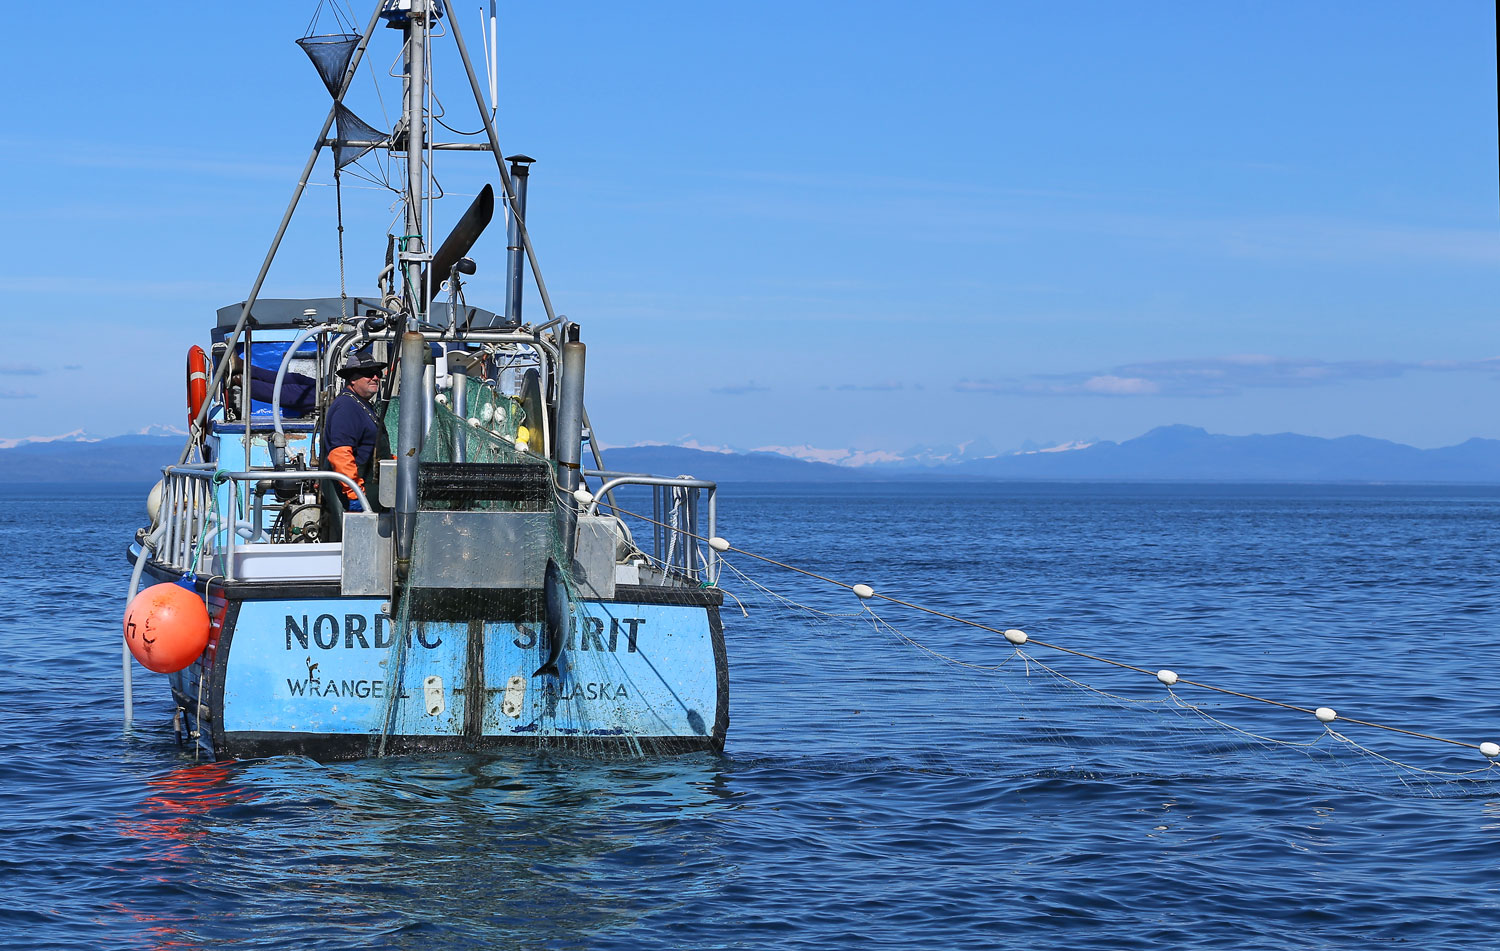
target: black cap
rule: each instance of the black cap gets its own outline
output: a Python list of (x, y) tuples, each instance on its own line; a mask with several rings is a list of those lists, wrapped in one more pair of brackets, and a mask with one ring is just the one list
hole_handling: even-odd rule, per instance
[(348, 356), (345, 365), (337, 371), (339, 376), (348, 379), (370, 375), (371, 371), (382, 371), (389, 365), (384, 361), (377, 360), (369, 347), (364, 347), (351, 352)]

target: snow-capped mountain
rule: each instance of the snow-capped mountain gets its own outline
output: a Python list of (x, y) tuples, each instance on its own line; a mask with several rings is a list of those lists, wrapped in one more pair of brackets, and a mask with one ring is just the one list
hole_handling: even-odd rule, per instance
[(147, 436), (171, 436), (184, 437), (188, 434), (186, 429), (175, 425), (163, 424), (150, 424), (137, 431), (132, 435)]
[(35, 435), (20, 437), (0, 437), (0, 449), (10, 449), (22, 446), (50, 444), (79, 443), (97, 443), (114, 440), (129, 440), (135, 437), (185, 437), (187, 433), (186, 429), (174, 425), (164, 424), (152, 424), (130, 433), (108, 437), (91, 434), (82, 429), (78, 429), (65, 433), (53, 435)]
[(790, 445), (766, 445), (749, 448), (703, 444), (688, 436), (676, 442), (640, 442), (631, 447), (671, 447), (726, 454), (765, 453), (804, 461), (857, 469), (935, 468), (1006, 456), (1039, 453), (1056, 453), (1088, 448), (1093, 442), (1075, 440), (1044, 447), (1028, 444), (1021, 449), (1010, 452), (1000, 452), (986, 439), (973, 439), (952, 446), (918, 445), (903, 450), (818, 447), (810, 444)]
[(80, 428), (66, 433), (54, 435), (39, 435), (20, 437), (0, 438), (0, 449), (8, 449), (23, 445), (70, 442), (81, 443), (88, 443), (99, 442), (103, 437), (92, 436)]

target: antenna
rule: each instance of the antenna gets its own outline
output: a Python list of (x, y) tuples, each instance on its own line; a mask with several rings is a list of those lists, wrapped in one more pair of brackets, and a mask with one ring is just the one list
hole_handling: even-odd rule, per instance
[(489, 27), (486, 31), (481, 7), (481, 36), (485, 41), (485, 49), (488, 61), (487, 66), (492, 117), (496, 115), (498, 110), (498, 93), (497, 89), (498, 75), (498, 45), (496, 0), (490, 0)]

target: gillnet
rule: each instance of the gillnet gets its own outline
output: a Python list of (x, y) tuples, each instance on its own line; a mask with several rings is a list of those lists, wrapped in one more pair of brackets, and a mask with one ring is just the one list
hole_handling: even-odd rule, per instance
[[(431, 404), (433, 414), (422, 446), (418, 476), (418, 506), (421, 513), (466, 512), (533, 513), (522, 551), (509, 553), (530, 564), (565, 566), (564, 548), (558, 529), (554, 464), (526, 448), (526, 414), (519, 401), (482, 379), (466, 379), (464, 417), (452, 412), (453, 392)], [(542, 589), (504, 589), (467, 590), (398, 585), (391, 612), (394, 635), (385, 660), (385, 709), (369, 751), (376, 757), (402, 751), (391, 739), (419, 735), (415, 725), (429, 710), (425, 707), (427, 678), (448, 676), (470, 694), (481, 697), (465, 711), (464, 729), (451, 737), (427, 737), (428, 748), (448, 743), (456, 748), (481, 729), (488, 698), (469, 686), (486, 683), (483, 655), (483, 640), (496, 635), (495, 622), (506, 622), (535, 639), (545, 656), (546, 591)], [(459, 636), (468, 640), (463, 671), (430, 669), (414, 655), (414, 646), (439, 643)], [(413, 541), (413, 561), (442, 551), (446, 543), (442, 528), (419, 516)], [(392, 446), (397, 444), (403, 400), (397, 395), (388, 402), (385, 423)], [(560, 570), (563, 624), (572, 618), (573, 588), (567, 570)]]
[[(506, 394), (492, 382), (467, 378), (462, 416), (454, 412), (452, 391), (436, 402), (420, 456), (418, 492), (420, 514), (413, 541), (413, 562), (442, 553), (455, 542), (441, 518), (444, 513), (513, 513), (527, 525), (518, 550), (477, 553), (500, 570), (502, 561), (519, 562), (539, 585), (522, 588), (433, 588), (412, 584), (399, 586), (391, 611), (394, 636), (385, 660), (385, 708), (369, 750), (372, 757), (400, 753), (427, 714), (426, 680), (433, 675), (462, 684), (466, 695), (488, 695), (464, 711), (463, 729), (446, 738), (423, 737), (424, 748), (458, 747), (500, 731), (520, 728), (528, 745), (596, 756), (642, 756), (662, 752), (657, 743), (620, 725), (642, 722), (638, 690), (620, 678), (614, 654), (636, 650), (637, 624), (613, 605), (592, 602), (587, 612), (559, 527), (560, 494), (555, 464), (533, 451), (543, 445), (546, 420), (528, 417), (528, 401)], [(467, 645), (462, 671), (433, 669), (423, 646), (465, 638)], [(400, 397), (390, 401), (385, 422), (393, 443), (397, 443)], [(523, 667), (500, 666), (499, 656), (515, 657), (513, 647), (523, 651)]]
[[(743, 647), (736, 654), (736, 688), (776, 697), (781, 709), (817, 712), (795, 723), (736, 724), (758, 734), (759, 753), (801, 757), (809, 747), (861, 750), (863, 758), (955, 774), (1076, 775), (1133, 782), (1212, 776), (1264, 779), (1269, 784), (1377, 791), (1437, 798), (1493, 795), (1500, 786), (1500, 770), (1475, 751), (1341, 723), (1322, 724), (1309, 714), (1182, 686), (1168, 688), (1150, 675), (1047, 649), (1033, 642), (1013, 644), (998, 630), (986, 631), (877, 598), (868, 601), (740, 558), (722, 562), (721, 585), (732, 595), (724, 610)], [(797, 638), (798, 667), (760, 664), (755, 658), (789, 638)]]

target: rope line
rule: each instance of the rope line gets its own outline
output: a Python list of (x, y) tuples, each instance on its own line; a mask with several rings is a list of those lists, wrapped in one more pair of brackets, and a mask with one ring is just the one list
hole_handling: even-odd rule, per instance
[[(1464, 748), (1482, 751), (1482, 745), (1361, 719), (1346, 717), (1339, 713), (1337, 720), (1379, 730)], [(1179, 677), (1176, 682), (1225, 695), (1316, 716), (1315, 709)], [(1145, 674), (1157, 679), (1157, 671), (1034, 638), (1028, 637), (1025, 642), (1118, 668)], [(923, 613), (1004, 637), (1004, 630), (877, 592), (869, 595)], [(854, 592), (857, 585), (841, 581), (725, 543), (724, 549)], [(712, 540), (595, 498), (595, 505), (608, 507), (618, 514), (630, 515), (648, 523), (679, 531), (683, 534), (708, 544)], [(924, 647), (929, 653), (937, 653)]]

